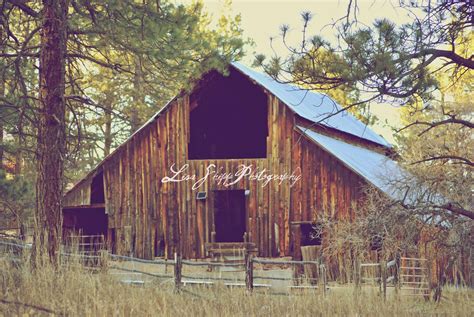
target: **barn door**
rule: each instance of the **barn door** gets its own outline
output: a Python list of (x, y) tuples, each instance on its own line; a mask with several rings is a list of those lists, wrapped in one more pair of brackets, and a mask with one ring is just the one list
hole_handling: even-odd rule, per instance
[(243, 242), (243, 237), (246, 230), (245, 190), (216, 190), (214, 193), (214, 219), (216, 236), (215, 237), (215, 242)]

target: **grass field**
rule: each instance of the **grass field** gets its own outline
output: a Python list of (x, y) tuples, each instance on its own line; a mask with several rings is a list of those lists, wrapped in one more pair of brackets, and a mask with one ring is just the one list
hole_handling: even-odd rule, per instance
[(340, 287), (331, 290), (324, 296), (314, 291), (298, 292), (287, 295), (268, 294), (259, 290), (250, 295), (243, 289), (228, 289), (223, 286), (201, 287), (185, 287), (179, 294), (174, 291), (172, 283), (149, 283), (144, 286), (124, 285), (108, 273), (92, 273), (76, 268), (62, 268), (56, 271), (48, 267), (33, 272), (29, 267), (15, 268), (5, 263), (0, 265), (1, 276), (0, 315), (11, 316), (65, 315), (70, 316), (271, 316), (410, 316), (472, 316), (474, 312), (474, 290), (446, 288), (441, 303), (433, 303), (420, 298), (388, 296), (385, 302), (374, 289), (366, 288), (356, 295), (352, 287)]

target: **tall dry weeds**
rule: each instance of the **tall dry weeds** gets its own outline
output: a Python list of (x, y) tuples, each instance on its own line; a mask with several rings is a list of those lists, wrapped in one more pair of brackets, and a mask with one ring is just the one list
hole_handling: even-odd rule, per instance
[(1, 296), (0, 301), (0, 315), (11, 316), (63, 315), (72, 316), (308, 316), (312, 315), (327, 316), (389, 316), (428, 315), (471, 316), (474, 312), (472, 304), (473, 291), (464, 289), (447, 289), (440, 304), (406, 297), (389, 296), (385, 303), (375, 290), (362, 289), (362, 293), (355, 296), (352, 287), (333, 288), (325, 295), (311, 292), (286, 295), (278, 295), (257, 291), (250, 295), (244, 289), (229, 289), (217, 286), (208, 288), (199, 287), (185, 288), (179, 293), (174, 292), (172, 283), (150, 283), (140, 287), (122, 284), (104, 271), (92, 272), (86, 270), (73, 261), (67, 265), (57, 268), (46, 266), (32, 270), (27, 260), (13, 264), (2, 260), (0, 267)]

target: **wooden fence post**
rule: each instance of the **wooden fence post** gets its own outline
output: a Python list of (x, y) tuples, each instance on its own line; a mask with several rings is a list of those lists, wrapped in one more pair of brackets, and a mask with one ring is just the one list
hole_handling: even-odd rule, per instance
[(357, 256), (354, 260), (354, 278), (353, 276), (356, 292), (357, 292), (361, 285), (359, 284), (361, 283), (360, 278), (361, 278), (360, 265), (358, 257)]
[(174, 271), (175, 285), (175, 289), (178, 293), (180, 291), (181, 285), (181, 281), (182, 273), (181, 275), (182, 267), (182, 262), (181, 255), (175, 253), (174, 258), (175, 256)]
[(401, 266), (400, 259), (400, 255), (398, 252), (395, 256), (395, 270), (394, 277), (395, 293), (398, 293), (400, 286), (400, 277), (401, 279), (400, 272), (400, 264)]
[(103, 272), (107, 272), (108, 264), (108, 250), (100, 250), (99, 253), (100, 258), (99, 259), (99, 264)]
[(319, 267), (319, 278), (320, 286), (322, 289), (322, 293), (324, 297), (326, 294), (326, 282), (327, 284), (326, 275), (326, 269), (324, 264), (320, 264)]
[(386, 300), (387, 282), (387, 263), (384, 259), (380, 262), (380, 266), (381, 274), (380, 273), (382, 291), (383, 299)]
[(247, 290), (250, 292), (253, 290), (253, 264), (252, 255), (250, 251), (251, 250), (246, 249), (245, 252), (245, 274), (246, 272), (245, 281)]

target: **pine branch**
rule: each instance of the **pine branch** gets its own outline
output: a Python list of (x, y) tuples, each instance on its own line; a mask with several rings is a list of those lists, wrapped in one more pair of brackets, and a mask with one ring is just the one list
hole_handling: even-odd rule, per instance
[(441, 155), (439, 156), (435, 156), (416, 161), (410, 164), (413, 164), (411, 165), (427, 162), (441, 160), (446, 160), (444, 161), (451, 160), (460, 161), (459, 164), (464, 164), (469, 166), (474, 167), (474, 162), (473, 162), (466, 158), (458, 156), (452, 155)]
[(39, 13), (34, 10), (26, 4), (29, 1), (21, 0), (7, 0), (5, 1), (9, 3), (12, 5), (17, 7), (25, 13), (35, 18), (37, 18), (39, 17)]

